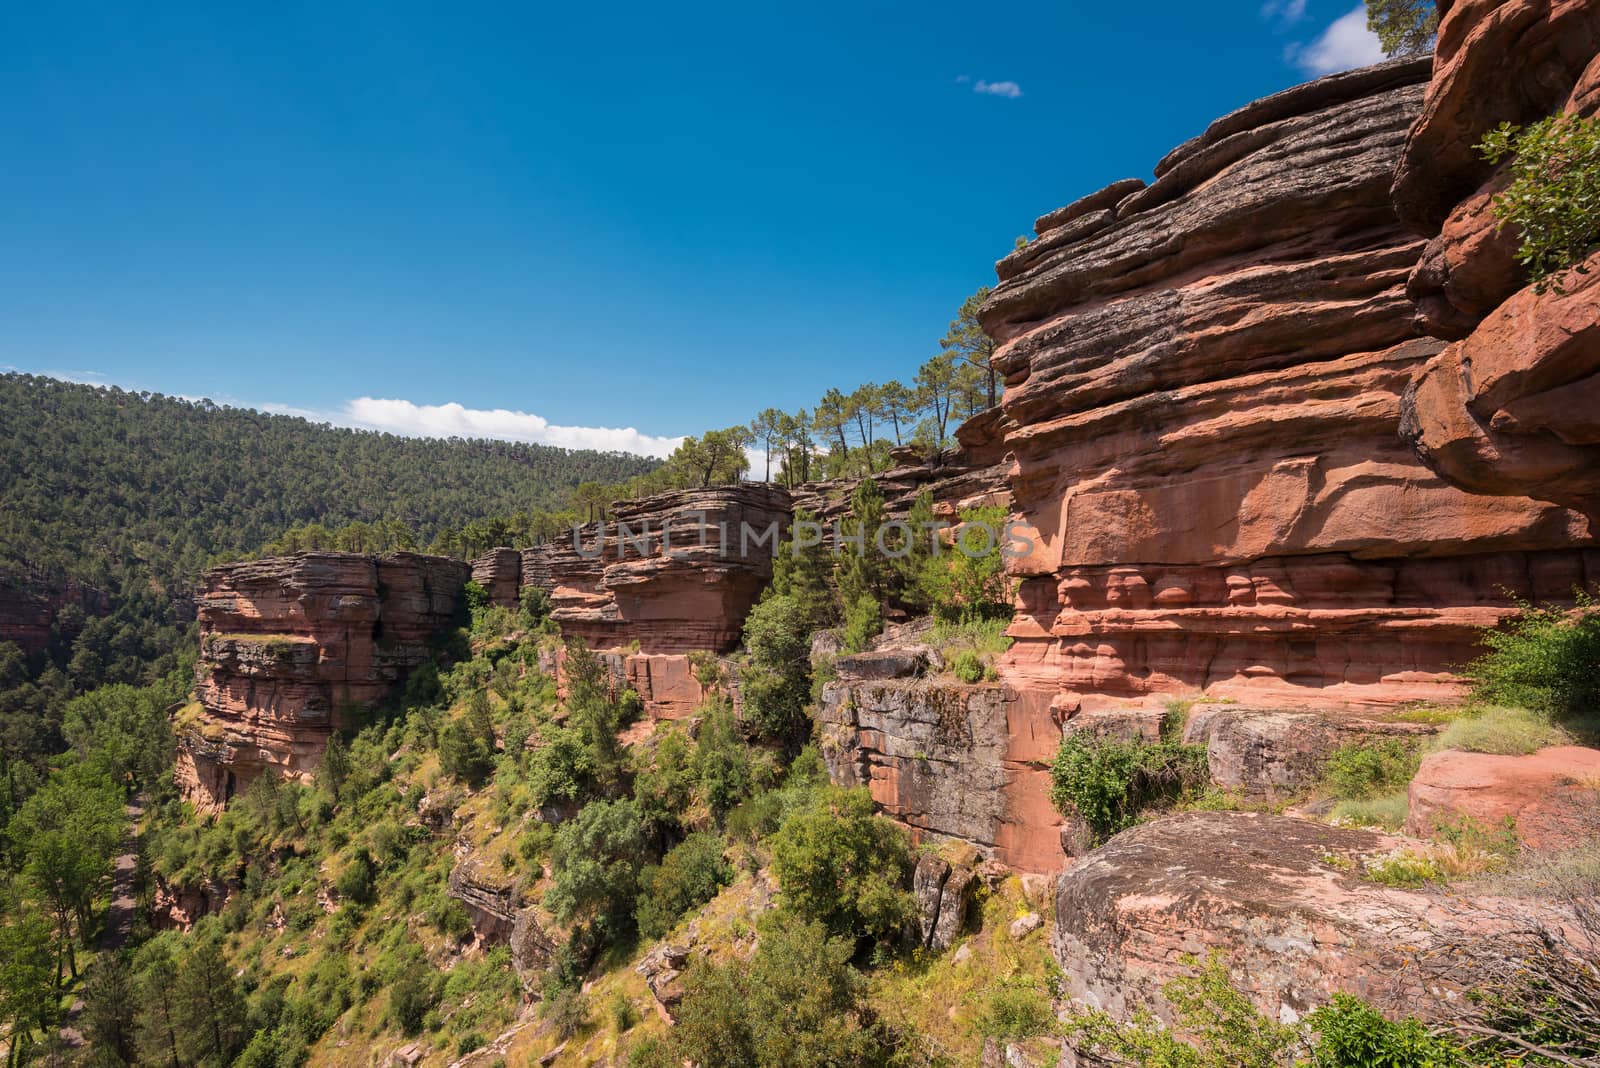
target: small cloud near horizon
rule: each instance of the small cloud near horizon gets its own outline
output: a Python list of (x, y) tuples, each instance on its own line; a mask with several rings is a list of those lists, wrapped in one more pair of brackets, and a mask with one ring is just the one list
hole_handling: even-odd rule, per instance
[(1335, 21), (1311, 44), (1293, 44), (1286, 50), (1285, 59), (1310, 74), (1318, 76), (1336, 73), (1381, 62), (1387, 57), (1377, 37), (1367, 26), (1366, 8), (1359, 6)]
[(1018, 83), (1014, 81), (996, 81), (992, 82), (981, 78), (975, 80), (971, 76), (963, 74), (958, 76), (955, 80), (957, 84), (971, 84), (974, 92), (979, 94), (995, 96), (1007, 99), (1017, 99), (1024, 95), (1023, 91)]
[(471, 409), (455, 402), (438, 405), (420, 405), (401, 399), (363, 397), (348, 402), (332, 421), (409, 436), (481, 438), (543, 444), (572, 449), (619, 451), (661, 458), (668, 457), (684, 438), (647, 435), (632, 427), (620, 428), (555, 425), (537, 414), (503, 409)]

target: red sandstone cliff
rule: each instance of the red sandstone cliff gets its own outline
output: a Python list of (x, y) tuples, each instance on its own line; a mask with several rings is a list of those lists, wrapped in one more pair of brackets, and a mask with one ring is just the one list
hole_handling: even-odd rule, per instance
[(305, 778), (317, 767), (332, 731), (351, 726), (359, 712), (375, 705), (413, 668), (429, 657), (428, 640), (454, 619), (469, 568), (453, 560), (408, 553), (379, 558), (347, 553), (308, 553), (216, 567), (207, 573), (198, 603), (202, 654), (195, 671), (199, 713), (181, 722), (177, 777), (185, 797), (203, 811), (216, 810), (263, 771)]
[(1422, 103), (1428, 63), (1394, 62), (1293, 88), (1229, 115), (1159, 164), (1155, 184), (1124, 183), (1039, 221), (1040, 238), (998, 264), (1001, 281), (983, 312), (1004, 376), (1016, 511), (1036, 529), (1036, 551), (1013, 565), (1022, 586), (1006, 680), (1067, 712), (1102, 700), (1205, 690), (1246, 700), (1299, 704), (1387, 703), (1454, 693), (1453, 668), (1474, 655), (1477, 628), (1497, 621), (1516, 597), (1559, 598), (1600, 573), (1586, 517), (1522, 495), (1471, 495), (1429, 470), (1400, 435), (1402, 393), (1443, 344), (1419, 335), (1405, 285), (1424, 248), (1396, 218), (1388, 190)]

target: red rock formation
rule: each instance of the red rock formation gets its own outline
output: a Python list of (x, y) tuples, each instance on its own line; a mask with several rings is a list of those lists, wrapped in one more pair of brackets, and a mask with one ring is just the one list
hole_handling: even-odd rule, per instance
[(87, 617), (109, 612), (109, 601), (102, 591), (73, 582), (52, 582), (42, 576), (0, 569), (0, 642), (13, 642), (28, 654), (43, 652), (49, 644), (57, 614), (70, 605), (80, 608)]
[(487, 592), (491, 604), (515, 609), (519, 604), (519, 595), (522, 582), (522, 554), (518, 549), (499, 547), (490, 550), (471, 564), (471, 578)]
[(198, 606), (202, 637), (196, 691), (203, 710), (195, 721), (182, 724), (177, 776), (185, 797), (203, 811), (215, 811), (263, 770), (304, 779), (317, 767), (332, 731), (356, 725), (356, 715), (380, 701), (409, 670), (429, 658), (428, 640), (454, 619), (469, 569), (456, 561), (408, 553), (378, 558), (348, 553), (309, 553), (221, 566), (207, 573)]
[(1227, 117), (1164, 160), (1151, 187), (1123, 183), (1072, 211), (1045, 217), (1040, 238), (998, 264), (1001, 282), (982, 313), (1006, 381), (1004, 443), (1014, 454), (1014, 510), (1033, 527), (1033, 549), (1011, 564), (1022, 585), (1003, 679), (1033, 700), (1033, 716), (1065, 716), (1107, 701), (1204, 691), (1277, 707), (1384, 704), (1456, 693), (1455, 667), (1473, 655), (1476, 629), (1500, 620), (1514, 596), (1559, 597), (1600, 574), (1587, 519), (1522, 495), (1474, 496), (1425, 467), (1400, 434), (1401, 394), (1441, 343), (1417, 337), (1405, 284), (1423, 248), (1396, 220), (1388, 190), (1411, 123), (1420, 110), (1428, 63), (1396, 62), (1321, 80), (1268, 98)]
[(1521, 757), (1449, 751), (1427, 755), (1409, 788), (1408, 833), (1427, 836), (1470, 819), (1492, 833), (1511, 820), (1523, 845), (1535, 850), (1570, 849), (1591, 843), (1600, 829), (1600, 750), (1564, 745)]
[(1518, 236), (1499, 230), (1491, 203), (1504, 184), (1503, 172), (1484, 162), (1475, 146), (1500, 122), (1527, 123), (1557, 112), (1592, 116), (1600, 106), (1600, 5), (1580, 0), (1460, 0), (1443, 8), (1436, 73), (1397, 174), (1393, 194), (1404, 219), (1432, 239), (1409, 285), (1425, 330), (1455, 342), (1420, 372), (1404, 403), (1405, 432), (1426, 464), (1450, 482), (1479, 494), (1524, 494), (1600, 516), (1600, 421), (1595, 414), (1600, 395), (1600, 283), (1593, 274), (1573, 276), (1565, 292), (1534, 293), (1513, 258)]
[[(1192, 813), (1166, 817), (1124, 832), (1062, 874), (1057, 882), (1055, 948), (1069, 996), (1122, 1017), (1136, 1007), (1151, 1006), (1170, 1021), (1169, 1007), (1159, 990), (1167, 981), (1190, 972), (1181, 958), (1221, 950), (1239, 989), (1272, 1018), (1289, 1023), (1341, 992), (1363, 997), (1390, 1013), (1440, 1020), (1455, 1019), (1462, 977), (1421, 968), (1439, 938), (1486, 934), (1494, 922), (1480, 909), (1494, 902), (1449, 900), (1442, 895), (1385, 888), (1363, 878), (1361, 865), (1398, 844), (1385, 836), (1304, 819), (1244, 813)], [(1541, 906), (1521, 898), (1510, 905), (1524, 922), (1548, 914)]]
[(727, 652), (738, 644), (744, 618), (771, 577), (772, 554), (790, 516), (789, 494), (782, 488), (757, 482), (737, 486), (675, 491), (617, 505), (610, 519), (522, 552), (522, 583), (542, 585), (552, 597), (552, 615), (564, 636), (578, 638), (594, 649), (616, 650), (637, 642), (641, 653)]

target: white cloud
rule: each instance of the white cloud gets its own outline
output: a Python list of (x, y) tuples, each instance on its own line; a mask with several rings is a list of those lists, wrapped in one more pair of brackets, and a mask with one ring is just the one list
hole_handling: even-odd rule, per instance
[(1266, 0), (1261, 9), (1262, 17), (1286, 26), (1297, 23), (1306, 16), (1307, 0)]
[(406, 400), (363, 397), (347, 402), (337, 422), (410, 436), (483, 438), (546, 444), (565, 448), (621, 451), (656, 457), (669, 456), (683, 438), (646, 435), (636, 429), (555, 425), (535, 414), (503, 409), (470, 409), (454, 402), (441, 405), (418, 405)]
[(989, 82), (979, 78), (974, 84), (973, 89), (975, 93), (997, 96), (1009, 99), (1015, 99), (1024, 96), (1023, 92), (1017, 82), (1010, 81)]
[(1290, 47), (1288, 58), (1310, 74), (1325, 75), (1381, 62), (1387, 57), (1376, 35), (1367, 28), (1366, 10), (1364, 6), (1356, 8), (1330, 25), (1317, 40), (1308, 45)]

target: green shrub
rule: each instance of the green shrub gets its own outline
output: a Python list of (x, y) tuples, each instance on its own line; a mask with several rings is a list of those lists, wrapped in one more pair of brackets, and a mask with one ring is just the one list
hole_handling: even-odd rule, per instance
[(802, 604), (796, 597), (771, 593), (752, 609), (744, 624), (744, 644), (751, 662), (742, 672), (744, 717), (761, 738), (799, 745), (810, 732), (810, 722), (805, 709), (810, 693), (810, 633)]
[(586, 997), (577, 989), (567, 988), (559, 992), (544, 1005), (544, 1017), (549, 1020), (558, 1037), (564, 1040), (573, 1037), (587, 1025), (589, 1016), (589, 1005)]
[(1368, 860), (1365, 866), (1367, 878), (1382, 885), (1397, 888), (1417, 888), (1427, 883), (1441, 881), (1445, 875), (1432, 857), (1410, 850), (1402, 850), (1389, 855)]
[(414, 1035), (422, 1029), (426, 1017), (436, 1004), (440, 993), (440, 977), (426, 961), (417, 961), (399, 973), (390, 988), (389, 1019), (407, 1035)]
[(615, 1031), (620, 1035), (632, 1029), (640, 1020), (639, 1012), (632, 1001), (619, 990), (612, 997), (608, 1005), (608, 1013)]
[(654, 1050), (629, 1062), (652, 1066), (693, 1062), (701, 1068), (786, 1068), (803, 1065), (826, 1065), (832, 1068), (868, 1068), (895, 1063), (885, 1038), (863, 1021), (861, 998), (864, 982), (849, 964), (854, 948), (852, 940), (829, 937), (827, 928), (781, 911), (763, 924), (757, 950), (751, 959), (717, 963), (701, 958), (692, 963), (685, 977), (685, 996), (678, 1009), (678, 1023), (669, 1038), (670, 1056)]
[(1332, 810), (1331, 817), (1336, 823), (1368, 827), (1377, 827), (1392, 831), (1401, 829), (1405, 824), (1409, 810), (1408, 791), (1402, 790), (1378, 798), (1339, 801)]
[(875, 813), (873, 801), (864, 788), (850, 790), (830, 788), (819, 791), (808, 804), (788, 817), (772, 840), (772, 869), (782, 891), (783, 904), (807, 920), (820, 922), (835, 934), (852, 937), (889, 937), (916, 915), (916, 904), (905, 888), (911, 865), (909, 842), (903, 830)]
[(1525, 128), (1506, 123), (1491, 133), (1478, 146), (1485, 159), (1494, 165), (1511, 155), (1509, 186), (1495, 198), (1494, 209), (1503, 226), (1514, 226), (1522, 237), (1517, 259), (1526, 266), (1536, 291), (1563, 290), (1563, 275), (1572, 268), (1585, 275), (1584, 261), (1600, 239), (1600, 119), (1555, 115)]
[(456, 1045), (456, 1053), (458, 1057), (466, 1055), (486, 1045), (486, 1040), (482, 1034), (476, 1031), (470, 1031), (458, 1037)]
[(957, 654), (951, 663), (951, 672), (961, 681), (970, 684), (980, 682), (985, 677), (986, 669), (982, 659), (974, 652), (967, 649)]
[(1145, 809), (1173, 803), (1204, 785), (1208, 774), (1206, 746), (1185, 744), (1167, 739), (1153, 744), (1140, 739), (1122, 740), (1080, 733), (1064, 737), (1052, 766), (1051, 800), (1064, 815), (1077, 814), (1100, 841), (1133, 825)]
[(1460, 718), (1453, 721), (1436, 739), (1436, 748), (1502, 755), (1527, 755), (1549, 746), (1560, 744), (1565, 736), (1545, 716), (1522, 709), (1511, 709), (1492, 706), (1472, 708)]
[(1393, 1023), (1364, 1001), (1350, 995), (1335, 994), (1330, 1004), (1319, 1008), (1309, 1015), (1306, 1022), (1317, 1038), (1309, 1068), (1464, 1068), (1468, 1063), (1457, 1048), (1431, 1035), (1421, 1023), (1413, 1019)]
[(1340, 801), (1368, 801), (1389, 795), (1405, 788), (1415, 775), (1420, 762), (1420, 756), (1415, 745), (1404, 739), (1392, 738), (1374, 742), (1361, 742), (1341, 747), (1330, 756), (1325, 771), (1325, 783), (1333, 796)]
[[(1104, 1055), (1112, 1063), (1138, 1065), (1142, 1068), (1277, 1068), (1293, 1061), (1293, 1055), (1303, 1044), (1297, 1029), (1271, 1021), (1257, 1011), (1249, 998), (1232, 985), (1225, 962), (1215, 953), (1203, 963), (1192, 954), (1181, 959), (1192, 973), (1169, 981), (1162, 989), (1173, 1010), (1173, 1028), (1161, 1024), (1148, 1009), (1138, 1009), (1128, 1023), (1119, 1023), (1101, 1009), (1076, 1010), (1064, 1020), (1068, 1034), (1076, 1037), (1078, 1047)], [(1181, 1033), (1192, 1037), (1185, 1040), (1176, 1037)]]
[(873, 639), (883, 631), (883, 606), (873, 594), (863, 593), (847, 603), (843, 623), (842, 644), (846, 653), (858, 653), (864, 651)]
[(665, 936), (683, 915), (711, 900), (722, 887), (732, 882), (733, 871), (724, 858), (722, 840), (714, 834), (699, 832), (690, 835), (664, 857), (660, 865), (646, 868), (640, 878), (641, 887), (635, 914), (641, 936), (653, 940)]
[(560, 923), (568, 923), (578, 920), (596, 920), (616, 934), (631, 921), (645, 846), (643, 828), (637, 807), (631, 799), (593, 802), (583, 808), (575, 818), (562, 824), (556, 834), (551, 857), (551, 883), (543, 901)]
[(1035, 982), (1024, 977), (1001, 979), (983, 993), (975, 1021), (979, 1032), (985, 1036), (1001, 1040), (1028, 1038), (1049, 1032), (1056, 1022), (1049, 994)]
[(1002, 552), (1010, 513), (1002, 505), (965, 509), (961, 514), (961, 526), (956, 528), (954, 545), (928, 559), (918, 580), (921, 598), (941, 619), (966, 621), (1008, 618), (1013, 610), (1011, 581), (1005, 570), (1005, 562)]
[(1579, 595), (1575, 612), (1525, 605), (1503, 630), (1490, 630), (1484, 635), (1489, 651), (1466, 670), (1474, 685), (1474, 698), (1486, 704), (1525, 708), (1559, 718), (1590, 719), (1600, 711), (1600, 609), (1588, 595)]

